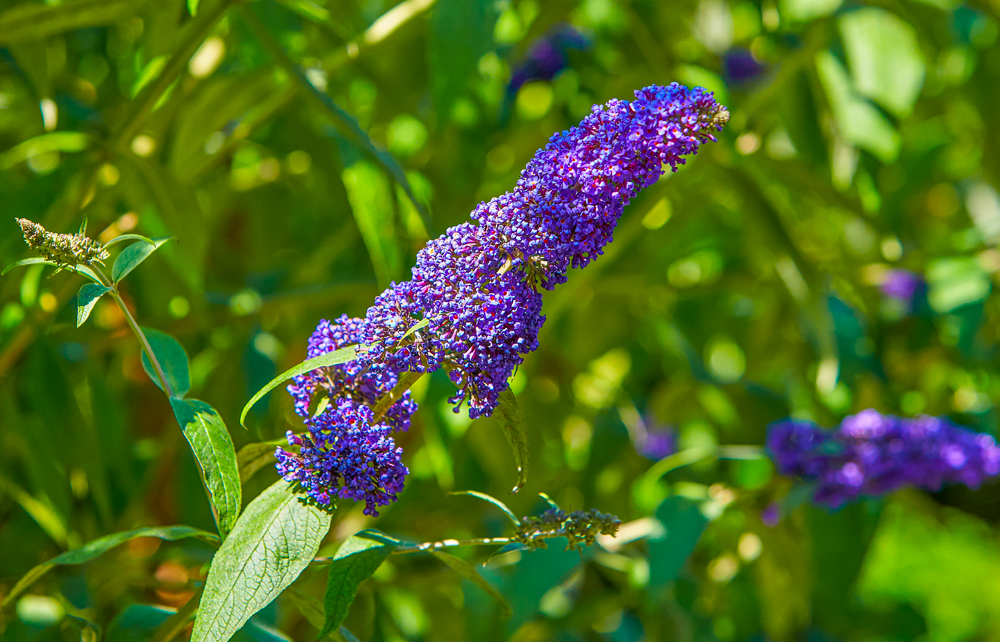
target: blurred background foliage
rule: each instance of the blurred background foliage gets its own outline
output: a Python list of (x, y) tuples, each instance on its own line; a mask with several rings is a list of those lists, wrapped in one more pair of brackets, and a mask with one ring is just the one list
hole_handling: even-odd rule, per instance
[[(141, 323), (178, 336), (192, 359), (192, 393), (220, 409), (239, 448), (301, 426), (284, 392), (255, 408), (244, 432), (235, 420), (244, 402), (271, 377), (305, 358), (306, 339), (319, 319), (361, 314), (389, 281), (403, 279), (423, 242), (465, 219), (476, 203), (510, 189), (527, 161), (552, 133), (576, 124), (593, 104), (672, 80), (713, 89), (733, 116), (720, 141), (631, 203), (605, 256), (546, 297), (542, 342), (512, 380), (532, 438), (529, 485), (513, 496), (514, 462), (495, 421), (451, 413), (447, 377), (420, 380), (414, 429), (398, 438), (412, 473), (400, 500), (374, 521), (353, 504), (340, 507), (323, 555), (360, 528), (371, 526), (413, 541), (503, 535), (506, 518), (490, 505), (446, 493), (471, 488), (501, 497), (521, 516), (544, 509), (543, 491), (567, 509), (596, 508), (622, 518), (622, 534), (580, 553), (560, 547), (493, 557), (482, 571), (514, 607), (507, 620), (490, 597), (424, 553), (391, 557), (363, 587), (345, 625), (361, 640), (947, 640), (1000, 638), (1000, 493), (996, 487), (899, 493), (830, 512), (813, 507), (754, 450), (722, 447), (763, 444), (767, 423), (790, 415), (829, 425), (865, 407), (902, 415), (937, 414), (996, 435), (1000, 305), (990, 296), (1000, 265), (998, 11), (995, 1), (676, 0), (315, 0), (201, 1), (193, 18), (184, 0), (3, 0), (0, 14), (0, 264), (28, 256), (13, 217), (31, 218), (56, 231), (75, 231), (84, 215), (103, 241), (123, 232), (176, 237), (128, 281), (124, 292)], [(0, 279), (0, 596), (31, 566), (104, 534), (144, 525), (213, 526), (196, 467), (165, 400), (143, 373), (137, 346), (113, 302), (98, 302), (91, 325), (75, 329), (74, 297), (81, 278), (33, 267)], [(150, 623), (186, 601), (204, 577), (210, 549), (200, 542), (138, 539), (86, 565), (58, 568), (0, 616), (3, 640), (96, 639), (98, 624), (110, 640), (150, 639)], [(311, 639), (326, 572), (317, 566), (255, 620), (252, 639)], [(247, 501), (277, 477), (268, 466), (245, 484)], [(489, 550), (458, 551), (478, 565)]]

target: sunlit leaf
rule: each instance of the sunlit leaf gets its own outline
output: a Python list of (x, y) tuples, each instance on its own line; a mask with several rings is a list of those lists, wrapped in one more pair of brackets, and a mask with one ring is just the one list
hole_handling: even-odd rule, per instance
[(240, 420), (241, 425), (245, 425), (246, 416), (255, 403), (268, 393), (286, 381), (316, 369), (349, 362), (356, 358), (357, 346), (352, 345), (309, 359), (282, 373), (273, 379), (250, 399), (242, 410)]
[(328, 530), (331, 518), (329, 514), (302, 501), (285, 480), (279, 480), (250, 502), (213, 559), (191, 637), (192, 642), (226, 642), (244, 625), (251, 616), (275, 599), (311, 562)]
[(0, 154), (0, 170), (6, 170), (37, 155), (53, 151), (64, 152), (78, 152), (87, 148), (89, 142), (86, 134), (79, 132), (60, 131), (42, 134), (21, 143)]
[(224, 535), (231, 531), (239, 515), (242, 497), (242, 490), (235, 449), (230, 435), (222, 419), (214, 408), (202, 401), (171, 398), (171, 403), (175, 416), (199, 464), (217, 519), (220, 532)]
[(457, 491), (449, 494), (456, 495), (466, 495), (478, 498), (495, 506), (505, 513), (511, 520), (516, 527), (521, 522), (512, 511), (501, 501), (487, 494), (476, 491), (467, 490), (465, 491)]

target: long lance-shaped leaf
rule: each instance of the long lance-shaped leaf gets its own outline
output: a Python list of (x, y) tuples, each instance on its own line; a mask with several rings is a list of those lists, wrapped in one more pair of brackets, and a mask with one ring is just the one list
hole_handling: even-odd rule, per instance
[[(178, 398), (182, 397), (190, 390), (190, 381), (189, 364), (187, 354), (182, 345), (170, 335), (150, 328), (141, 329), (164, 373), (171, 390), (164, 392)], [(163, 388), (148, 356), (143, 352), (141, 359), (144, 370), (150, 378), (157, 386)]]
[(502, 594), (491, 584), (469, 563), (451, 554), (431, 549), (430, 553), (461, 576), (475, 584), (494, 599), (501, 606), (501, 618), (509, 618), (512, 612), (509, 604)]
[(55, 266), (59, 268), (78, 273), (90, 279), (96, 283), (101, 283), (101, 281), (93, 271), (88, 267), (82, 265), (72, 266), (61, 266), (57, 263), (48, 259), (37, 257), (33, 257), (18, 261), (5, 267), (0, 273), (0, 277), (4, 275), (8, 272), (17, 267), (40, 264)]
[(5, 170), (23, 161), (42, 153), (54, 151), (65, 152), (77, 152), (86, 149), (89, 141), (87, 135), (79, 132), (70, 132), (51, 132), (34, 137), (19, 144), (0, 154), (0, 170)]
[(523, 416), (512, 391), (508, 388), (500, 393), (497, 409), (499, 413), (498, 417), (504, 434), (511, 448), (518, 471), (517, 483), (511, 492), (516, 493), (523, 487), (527, 480), (529, 454), (528, 437)]
[(148, 242), (144, 240), (130, 245), (123, 250), (116, 259), (112, 268), (112, 280), (117, 283), (137, 267), (151, 254), (167, 241), (171, 240), (171, 237), (150, 239)]
[(357, 346), (352, 345), (309, 359), (282, 373), (273, 379), (256, 393), (247, 403), (242, 410), (239, 423), (245, 427), (245, 419), (251, 408), (264, 396), (286, 381), (316, 369), (349, 362), (356, 358)]
[(211, 543), (217, 543), (220, 539), (214, 534), (188, 526), (179, 525), (164, 527), (149, 527), (111, 534), (90, 542), (80, 548), (66, 552), (52, 559), (35, 567), (23, 576), (5, 597), (0, 607), (5, 607), (14, 600), (28, 587), (55, 566), (81, 564), (92, 560), (118, 545), (139, 537), (155, 537), (169, 542), (187, 538), (196, 538)]
[(312, 560), (329, 528), (331, 516), (317, 507), (303, 503), (286, 481), (278, 480), (249, 504), (213, 559), (191, 637), (192, 642), (226, 642), (254, 614), (272, 601), (297, 578)]
[(177, 420), (198, 462), (205, 483), (220, 532), (224, 535), (232, 530), (239, 515), (242, 499), (242, 493), (235, 449), (230, 435), (221, 417), (213, 407), (202, 401), (171, 398), (170, 402)]
[(424, 204), (417, 199), (402, 167), (390, 153), (377, 147), (353, 117), (341, 108), (324, 92), (317, 89), (308, 78), (302, 68), (289, 57), (249, 7), (241, 7), (244, 17), (251, 28), (281, 67), (285, 68), (299, 83), (307, 96), (322, 109), (330, 114), (344, 129), (350, 138), (389, 173), (403, 189), (414, 205), (428, 231), (432, 228), (429, 215)]
[(361, 583), (370, 577), (399, 544), (382, 533), (363, 531), (345, 540), (330, 563), (328, 583), (325, 598), (325, 622), (319, 638), (323, 638), (342, 624), (348, 613), (351, 604)]
[(519, 525), (520, 521), (510, 508), (506, 506), (503, 502), (487, 494), (478, 491), (466, 490), (464, 491), (457, 491), (449, 494), (454, 495), (466, 495), (478, 498), (495, 506), (505, 513), (512, 521), (515, 526)]
[(149, 0), (77, 0), (56, 5), (29, 3), (22, 4), (0, 13), (0, 46), (22, 41), (41, 38), (73, 30), (116, 23), (136, 13)]

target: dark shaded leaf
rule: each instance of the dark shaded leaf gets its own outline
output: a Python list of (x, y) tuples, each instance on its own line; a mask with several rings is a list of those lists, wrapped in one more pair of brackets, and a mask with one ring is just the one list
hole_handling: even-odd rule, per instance
[(112, 290), (109, 287), (94, 283), (89, 283), (82, 286), (77, 295), (77, 327), (82, 326), (89, 316), (100, 297)]
[(361, 532), (347, 539), (339, 548), (330, 564), (327, 588), (324, 600), (325, 608), (325, 622), (319, 637), (323, 638), (342, 624), (361, 583), (370, 577), (393, 551), (396, 545), (389, 539), (384, 537), (373, 538), (371, 533)]
[(289, 445), (286, 437), (282, 437), (270, 441), (246, 444), (237, 454), (237, 463), (241, 482), (245, 483), (258, 471), (269, 464), (275, 461), (275, 452), (277, 447)]
[(659, 586), (669, 583), (677, 577), (684, 563), (693, 551), (708, 522), (695, 503), (682, 497), (673, 496), (665, 499), (656, 512), (656, 517), (661, 523), (665, 530), (662, 536), (650, 539), (648, 544), (650, 568), (650, 585)]
[(14, 42), (45, 37), (73, 30), (115, 23), (136, 13), (147, 0), (78, 0), (57, 5), (45, 5), (30, 3), (23, 3), (0, 14), (0, 46)]
[(510, 617), (512, 613), (510, 605), (501, 593), (491, 584), (469, 563), (453, 555), (442, 551), (432, 550), (431, 554), (464, 578), (472, 582), (496, 600), (501, 607), (501, 617), (506, 618)]
[(512, 492), (517, 493), (526, 483), (529, 457), (529, 450), (528, 437), (523, 416), (513, 392), (508, 388), (500, 393), (497, 409), (499, 413), (498, 418), (505, 437), (511, 447), (518, 473), (517, 482)]

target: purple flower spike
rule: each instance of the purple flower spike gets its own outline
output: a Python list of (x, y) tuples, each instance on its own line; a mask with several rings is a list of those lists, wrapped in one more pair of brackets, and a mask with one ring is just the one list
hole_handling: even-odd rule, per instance
[[(466, 402), (472, 418), (491, 415), (515, 368), (536, 348), (542, 323), (542, 292), (564, 282), (570, 267), (583, 267), (603, 252), (625, 207), (641, 189), (657, 181), (667, 165), (674, 170), (727, 123), (730, 114), (706, 90), (673, 84), (639, 89), (633, 102), (614, 100), (597, 107), (578, 126), (554, 135), (526, 166), (514, 190), (477, 206), (470, 221), (451, 228), (418, 252), (410, 281), (394, 283), (375, 300), (363, 319), (342, 317), (333, 323), (322, 321), (309, 341), (309, 358), (352, 344), (359, 345), (357, 359), (351, 363), (320, 369), (296, 378), (288, 388), (310, 431), (289, 437), (290, 444), (301, 447), (298, 455), (278, 449), (278, 469), (287, 480), (298, 482), (318, 503), (329, 504), (339, 496), (366, 500), (366, 514), (394, 500), (407, 473), (389, 432), (406, 429), (417, 406), (406, 392), (376, 423), (370, 408), (396, 385), (402, 372), (428, 373), (444, 368), (459, 390), (451, 400), (457, 407)], [(316, 396), (323, 396), (309, 415)]]
[(924, 279), (919, 275), (906, 269), (893, 269), (888, 271), (880, 289), (883, 295), (900, 302), (906, 311), (910, 311), (913, 306), (914, 299), (917, 293), (924, 284)]
[(879, 496), (905, 486), (914, 486), (935, 492), (946, 484), (962, 484), (974, 489), (987, 479), (1000, 474), (1000, 449), (992, 436), (967, 430), (941, 418), (926, 416), (907, 419), (884, 415), (870, 409), (844, 419), (838, 430), (825, 430), (808, 423), (788, 421), (771, 424), (768, 437), (768, 448), (779, 472), (786, 475), (793, 475), (817, 482), (814, 502), (833, 508), (865, 496)]

